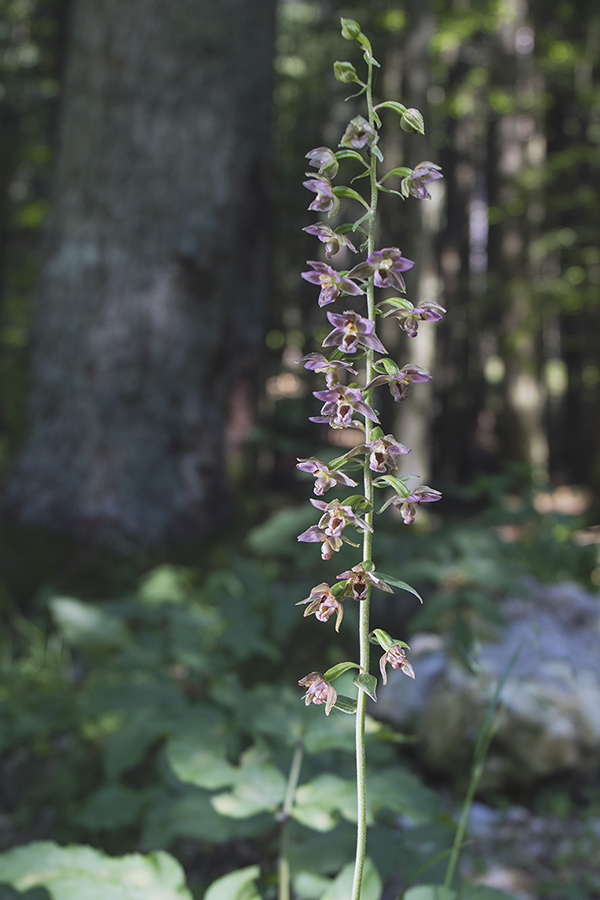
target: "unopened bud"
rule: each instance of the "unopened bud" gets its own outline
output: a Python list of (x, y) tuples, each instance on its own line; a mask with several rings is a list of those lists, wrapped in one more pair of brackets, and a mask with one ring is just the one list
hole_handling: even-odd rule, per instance
[(347, 40), (356, 40), (362, 32), (359, 25), (355, 20), (346, 18), (341, 18), (341, 32), (343, 37)]
[(416, 132), (424, 135), (424, 119), (422, 114), (416, 108), (409, 108), (402, 113), (400, 123), (402, 129), (406, 132)]
[(333, 66), (335, 78), (342, 83), (346, 83), (359, 82), (359, 80), (354, 66), (350, 62), (344, 61), (336, 61)]

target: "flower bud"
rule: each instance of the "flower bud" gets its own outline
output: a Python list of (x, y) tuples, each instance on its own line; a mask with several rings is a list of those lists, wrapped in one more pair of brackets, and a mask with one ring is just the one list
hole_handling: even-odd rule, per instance
[(424, 119), (422, 114), (417, 109), (409, 108), (402, 113), (400, 123), (402, 129), (406, 132), (416, 132), (424, 135)]
[(343, 37), (347, 40), (353, 40), (357, 39), (361, 33), (360, 25), (355, 20), (346, 18), (341, 18), (341, 32)]
[(336, 61), (333, 66), (335, 78), (342, 83), (346, 83), (359, 82), (359, 80), (354, 66), (350, 62), (344, 61)]

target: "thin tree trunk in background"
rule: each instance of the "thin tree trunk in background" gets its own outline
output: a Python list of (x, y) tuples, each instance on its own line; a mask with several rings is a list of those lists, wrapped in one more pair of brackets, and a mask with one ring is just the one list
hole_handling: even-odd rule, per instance
[(228, 505), (224, 464), (224, 434), (229, 398), (235, 381), (252, 370), (261, 333), (261, 315), (266, 289), (267, 224), (265, 207), (274, 31), (274, 0), (233, 0), (216, 4), (206, 0), (73, 0), (55, 199), (37, 304), (30, 411), (31, 433), (7, 488), (7, 509), (16, 519), (122, 549), (185, 542), (210, 533), (225, 517)]

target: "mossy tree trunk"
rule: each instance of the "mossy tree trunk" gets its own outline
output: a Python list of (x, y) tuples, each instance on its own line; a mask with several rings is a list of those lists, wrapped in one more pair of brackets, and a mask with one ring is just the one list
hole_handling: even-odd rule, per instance
[(72, 0), (54, 204), (37, 301), (33, 347), (29, 437), (8, 484), (6, 504), (12, 518), (113, 548), (162, 547), (182, 540), (188, 544), (212, 531), (226, 516), (225, 431), (230, 396), (236, 384), (253, 370), (261, 331), (261, 313), (266, 290), (268, 153), (275, 0), (168, 0)]

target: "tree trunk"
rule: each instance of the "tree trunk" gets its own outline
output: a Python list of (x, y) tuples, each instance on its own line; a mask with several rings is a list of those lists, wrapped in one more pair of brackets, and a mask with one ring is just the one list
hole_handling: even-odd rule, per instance
[(126, 0), (74, 0), (70, 26), (55, 197), (35, 317), (29, 438), (8, 484), (7, 507), (13, 518), (114, 548), (157, 547), (206, 535), (224, 520), (228, 506), (224, 465), (224, 436), (229, 398), (236, 380), (251, 371), (261, 333), (261, 314), (265, 292), (267, 220), (265, 207), (275, 0)]

